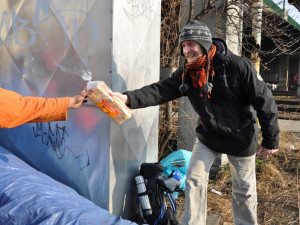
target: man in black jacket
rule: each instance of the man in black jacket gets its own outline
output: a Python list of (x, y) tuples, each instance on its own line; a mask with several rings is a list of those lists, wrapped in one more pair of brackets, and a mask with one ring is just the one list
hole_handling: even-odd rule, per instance
[[(184, 95), (188, 98), (199, 117), (198, 124), (196, 131), (197, 140), (194, 146), (186, 177), (186, 187), (185, 191), (186, 203), (183, 224), (194, 225), (206, 224), (207, 187), (209, 176), (209, 170), (215, 158), (221, 153), (227, 154), (232, 174), (232, 199), (233, 215), (235, 224), (248, 225), (257, 224), (257, 204), (255, 162), (255, 155), (264, 152), (264, 158), (278, 151), (279, 139), (279, 133), (277, 107), (271, 92), (248, 60), (232, 53), (228, 50), (223, 40), (219, 39), (212, 39), (210, 30), (204, 23), (193, 20), (182, 29), (180, 36), (181, 54), (185, 56), (185, 63), (173, 73), (171, 77), (133, 91), (129, 91), (122, 94), (115, 92), (110, 95), (117, 96), (132, 109), (141, 108), (161, 104), (179, 98)], [(257, 116), (260, 122), (263, 139), (260, 147), (257, 151), (258, 130)]]

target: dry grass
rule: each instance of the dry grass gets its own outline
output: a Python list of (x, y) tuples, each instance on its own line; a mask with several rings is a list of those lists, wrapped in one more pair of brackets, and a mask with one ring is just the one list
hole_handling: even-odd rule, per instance
[[(300, 133), (282, 132), (280, 134), (280, 151), (266, 159), (259, 157), (256, 159), (257, 174), (258, 210), (259, 224), (275, 224), (299, 224), (299, 180), (300, 158)], [(215, 194), (210, 191), (208, 195), (208, 213), (221, 215), (221, 225), (225, 222), (233, 223), (231, 204), (231, 178), (229, 166), (224, 166), (218, 173), (216, 179), (211, 181), (209, 185), (209, 189), (213, 188), (224, 193), (220, 196)]]
[[(256, 161), (257, 175), (258, 209), (259, 224), (266, 225), (280, 225), (285, 224), (294, 225), (299, 224), (299, 204), (300, 199), (299, 194), (300, 190), (299, 185), (300, 155), (300, 133), (294, 133), (281, 131), (280, 136), (280, 144), (279, 149), (280, 151), (266, 159), (259, 156)], [(208, 191), (208, 214), (215, 215), (221, 215), (221, 219), (220, 224), (228, 224), (233, 223), (231, 203), (231, 176), (229, 166), (224, 166), (217, 174), (215, 179), (209, 181), (209, 190), (214, 189), (223, 193), (222, 195), (218, 195), (212, 192)], [(184, 197), (180, 197), (177, 201), (179, 205), (179, 208), (184, 208)]]

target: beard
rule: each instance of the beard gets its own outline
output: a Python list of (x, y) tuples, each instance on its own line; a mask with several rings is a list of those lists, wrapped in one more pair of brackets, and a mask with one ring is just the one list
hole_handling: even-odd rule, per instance
[(202, 56), (198, 53), (194, 52), (191, 52), (187, 54), (186, 53), (185, 57), (187, 61), (188, 64), (190, 64), (194, 62), (200, 58)]

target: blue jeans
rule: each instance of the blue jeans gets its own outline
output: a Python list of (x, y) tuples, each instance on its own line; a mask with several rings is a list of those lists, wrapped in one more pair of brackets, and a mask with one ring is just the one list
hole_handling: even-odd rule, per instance
[[(206, 225), (207, 205), (207, 187), (209, 179), (209, 171), (215, 159), (219, 153), (213, 151), (201, 142), (197, 140), (194, 146), (186, 176), (185, 191), (185, 210), (184, 214), (183, 225)], [(248, 157), (240, 157), (228, 155), (228, 157), (232, 178), (232, 206), (234, 222), (235, 225), (257, 225), (257, 199), (256, 184), (255, 161), (255, 155)]]

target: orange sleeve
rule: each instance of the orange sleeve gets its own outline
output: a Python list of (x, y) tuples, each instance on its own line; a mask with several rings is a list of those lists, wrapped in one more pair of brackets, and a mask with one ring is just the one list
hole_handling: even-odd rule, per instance
[(69, 97), (57, 98), (28, 97), (23, 97), (15, 92), (0, 88), (0, 128), (11, 128), (25, 123), (34, 122), (45, 122), (63, 120), (67, 120), (67, 113), (69, 105), (70, 99)]

